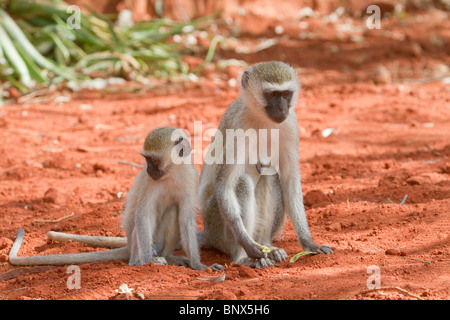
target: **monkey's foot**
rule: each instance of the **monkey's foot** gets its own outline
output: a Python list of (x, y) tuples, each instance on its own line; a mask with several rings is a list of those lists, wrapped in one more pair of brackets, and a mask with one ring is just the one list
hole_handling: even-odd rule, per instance
[(320, 246), (317, 252), (321, 254), (330, 254), (334, 252), (332, 248), (326, 245), (321, 245), (323, 246)]
[(254, 259), (247, 257), (243, 257), (237, 261), (237, 264), (242, 265), (243, 265), (254, 268), (258, 268), (269, 267), (273, 266), (275, 262), (272, 260), (268, 258)]
[(275, 247), (269, 247), (271, 251), (268, 254), (268, 258), (276, 262), (280, 262), (285, 260), (288, 256), (284, 249), (279, 248)]
[(303, 251), (306, 251), (315, 252), (319, 254), (330, 254), (334, 252), (332, 248), (326, 245), (319, 246), (313, 242), (306, 245), (305, 246), (302, 242), (302, 247)]
[(169, 255), (171, 256), (166, 256), (167, 263), (170, 265), (180, 266), (189, 267), (191, 266), (188, 258), (183, 256), (179, 256)]
[(222, 271), (226, 269), (221, 265), (219, 264), (214, 264), (208, 267), (210, 268), (214, 271)]

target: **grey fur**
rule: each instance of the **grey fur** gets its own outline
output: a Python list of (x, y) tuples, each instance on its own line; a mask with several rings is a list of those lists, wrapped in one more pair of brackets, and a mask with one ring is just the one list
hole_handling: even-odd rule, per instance
[[(157, 128), (147, 136), (142, 152), (143, 156), (158, 156), (160, 160), (160, 170), (165, 174), (159, 179), (155, 180), (150, 177), (145, 168), (138, 174), (131, 189), (128, 194), (122, 223), (127, 235), (127, 238), (84, 236), (57, 233), (57, 238), (65, 241), (70, 240), (109, 247), (119, 246), (119, 248), (106, 251), (72, 254), (21, 257), (17, 256), (24, 237), (24, 232), (20, 228), (10, 253), (9, 260), (11, 264), (20, 265), (37, 265), (72, 264), (122, 259), (128, 260), (130, 265), (143, 265), (151, 262), (157, 264), (169, 264), (186, 266), (199, 270), (209, 267), (200, 263), (200, 255), (197, 240), (196, 211), (196, 203), (198, 179), (198, 173), (193, 164), (181, 164), (177, 165), (171, 162), (171, 150), (173, 145), (172, 134), (176, 128), (171, 127)], [(187, 257), (173, 255), (174, 251), (180, 243)], [(214, 263), (211, 267), (214, 270), (223, 270), (222, 266)], [(55, 237), (55, 233), (49, 232), (49, 238)]]
[[(270, 176), (261, 175), (257, 166), (248, 164), (218, 164), (203, 164), (200, 179), (200, 187), (199, 191), (201, 210), (204, 222), (204, 229), (199, 236), (201, 246), (216, 248), (228, 255), (237, 263), (257, 268), (271, 266), (276, 262), (287, 258), (287, 254), (283, 249), (272, 246), (273, 239), (283, 231), (286, 210), (292, 222), (303, 250), (327, 254), (334, 252), (327, 246), (318, 246), (311, 238), (303, 204), (299, 170), (297, 118), (294, 109), (298, 98), (299, 86), (296, 74), (290, 66), (280, 62), (265, 62), (249, 68), (244, 72), (241, 97), (234, 101), (226, 111), (219, 125), (218, 132), (225, 138), (227, 129), (279, 129), (281, 142), (279, 147), (280, 159), (278, 174)], [(291, 103), (288, 117), (281, 123), (275, 123), (268, 118), (264, 111), (265, 103), (262, 92), (269, 89), (276, 90), (290, 90), (294, 93)], [(218, 140), (223, 142), (224, 156), (230, 147), (237, 147), (234, 141)], [(272, 250), (268, 253), (263, 252), (264, 245)], [(214, 140), (209, 148), (214, 148)]]

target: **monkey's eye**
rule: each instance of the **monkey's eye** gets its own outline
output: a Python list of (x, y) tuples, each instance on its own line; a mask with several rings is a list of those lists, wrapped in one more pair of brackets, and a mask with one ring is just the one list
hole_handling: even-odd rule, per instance
[(274, 91), (272, 91), (269, 93), (269, 97), (275, 97), (276, 96), (276, 92)]
[(147, 165), (149, 165), (153, 167), (154, 168), (158, 168), (160, 164), (160, 159), (157, 158), (152, 156), (145, 156), (144, 154), (145, 160), (146, 158)]
[(284, 98), (286, 98), (290, 97), (291, 93), (290, 91), (284, 91), (282, 95), (283, 95)]

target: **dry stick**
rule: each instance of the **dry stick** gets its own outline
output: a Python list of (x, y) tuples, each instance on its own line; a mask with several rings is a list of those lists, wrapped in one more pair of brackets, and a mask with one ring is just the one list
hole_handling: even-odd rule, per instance
[(406, 290), (399, 287), (390, 286), (388, 287), (383, 287), (372, 289), (366, 290), (359, 293), (362, 294), (363, 294), (376, 291), (387, 290), (397, 290), (408, 295), (420, 300), (424, 300), (424, 299), (416, 295), (411, 293)]
[(423, 260), (415, 258), (410, 257), (398, 256), (405, 259), (408, 259), (421, 262), (422, 263), (426, 263), (430, 264), (434, 262), (433, 260)]
[(33, 220), (34, 222), (45, 223), (54, 223), (59, 222), (65, 219), (72, 217), (74, 215), (73, 211), (72, 213), (66, 216), (53, 220), (41, 220), (37, 219)]
[(441, 154), (436, 151), (427, 144), (425, 144), (425, 145), (430, 152), (435, 156), (437, 157), (441, 157)]
[(21, 288), (17, 288), (10, 290), (2, 292), (0, 292), (1, 297), (2, 296), (6, 296), (6, 294), (16, 291), (21, 290), (26, 290), (30, 288), (28, 287), (19, 287)]
[(3, 280), (7, 280), (11, 279), (16, 278), (23, 275), (33, 273), (37, 273), (44, 272), (48, 270), (56, 268), (56, 266), (38, 266), (36, 267), (22, 267), (16, 268), (2, 274), (0, 274), (0, 281)]
[(365, 254), (368, 254), (381, 252), (385, 252), (390, 249), (394, 249), (397, 250), (406, 248), (406, 246), (401, 246), (403, 247), (396, 247), (384, 249), (375, 250), (365, 251), (361, 251)]
[(143, 165), (128, 161), (118, 160), (119, 165), (120, 164), (129, 165), (139, 168), (144, 168), (144, 166)]

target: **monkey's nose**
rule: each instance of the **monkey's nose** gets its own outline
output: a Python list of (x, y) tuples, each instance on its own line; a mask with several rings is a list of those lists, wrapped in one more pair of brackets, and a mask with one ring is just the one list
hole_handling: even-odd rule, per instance
[(287, 115), (288, 113), (288, 107), (283, 105), (279, 105), (278, 108), (279, 112), (284, 115)]

